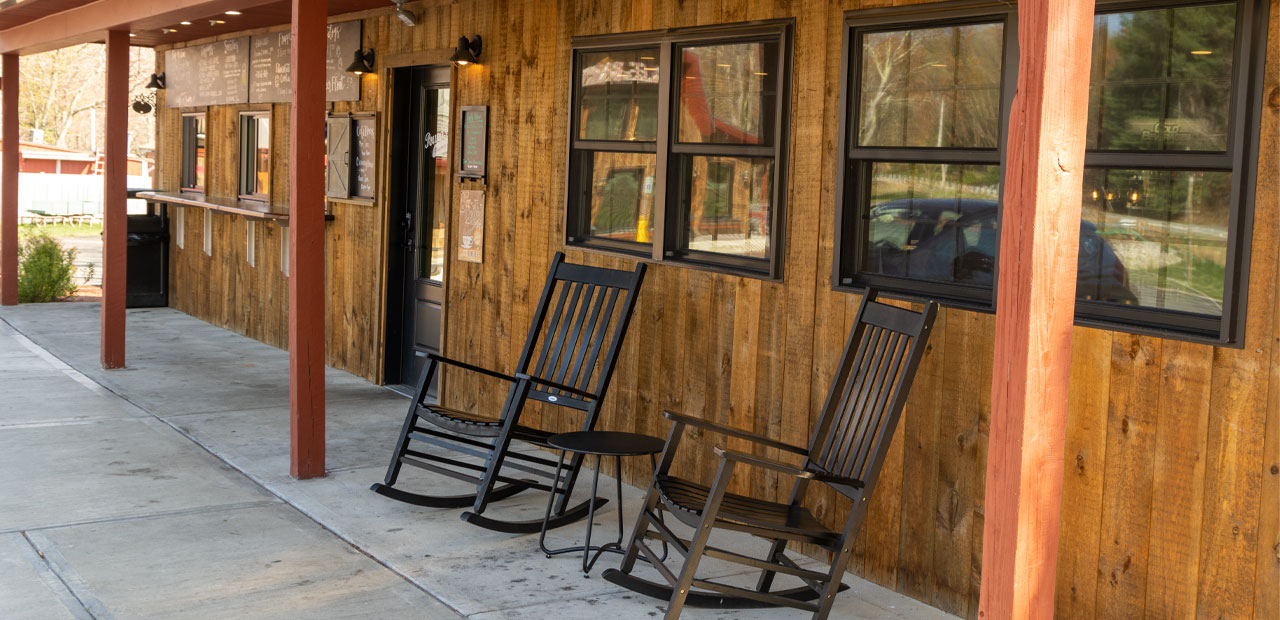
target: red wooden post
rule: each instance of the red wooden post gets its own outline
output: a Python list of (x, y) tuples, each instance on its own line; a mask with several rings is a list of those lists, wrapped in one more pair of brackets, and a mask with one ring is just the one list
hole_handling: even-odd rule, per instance
[(979, 617), (988, 620), (1040, 620), (1053, 616), (1076, 276), (1094, 3), (1077, 0), (1022, 0), (1018, 4), (1020, 62), (1017, 94), (1010, 117), (999, 272), (990, 436), (987, 461), (981, 591)]
[(299, 479), (323, 476), (325, 472), (325, 318), (324, 210), (326, 205), (324, 191), (324, 156), (327, 0), (292, 0), (292, 35), (291, 66), (293, 82), (289, 151), (289, 329), (291, 425), (291, 475)]
[(17, 275), (18, 271), (18, 187), (20, 154), (18, 131), (19, 85), (19, 58), (17, 54), (2, 54), (0, 58), (0, 67), (3, 91), (0, 95), (2, 111), (0, 122), (0, 148), (4, 149), (0, 155), (0, 305), (14, 305), (18, 303)]
[(127, 219), (127, 175), (129, 51), (128, 31), (110, 30), (106, 37), (106, 98), (105, 102), (103, 204), (104, 213), (101, 327), (101, 365), (105, 369), (123, 368), (125, 364), (125, 307), (126, 285)]

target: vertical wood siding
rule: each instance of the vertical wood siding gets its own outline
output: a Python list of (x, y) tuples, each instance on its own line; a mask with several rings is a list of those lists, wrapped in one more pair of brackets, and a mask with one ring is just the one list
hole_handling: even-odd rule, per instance
[[(651, 267), (604, 411), (602, 427), (665, 435), (660, 410), (675, 410), (804, 445), (814, 423), (859, 298), (830, 289), (833, 248), (842, 17), (844, 10), (910, 3), (892, 0), (631, 0), (441, 0), (414, 4), (421, 25), (409, 29), (384, 11), (365, 13), (365, 41), (382, 60), (401, 53), (447, 51), (461, 34), (484, 37), (482, 64), (455, 72), (454, 105), (488, 105), (490, 125), (484, 264), (448, 263), (446, 352), (508, 371), (515, 362), (553, 252), (562, 248), (571, 36), (782, 18), (796, 20), (786, 210), (785, 282), (772, 282), (667, 265)], [(1057, 593), (1058, 618), (1280, 618), (1280, 298), (1277, 267), (1280, 129), (1275, 104), (1264, 104), (1245, 347), (1230, 349), (1086, 328), (1075, 328)], [(961, 616), (977, 617), (994, 316), (947, 308), (942, 312), (858, 541), (853, 572)], [(280, 228), (260, 225), (257, 268), (244, 262), (244, 220), (215, 213), (213, 256), (200, 252), (201, 218), (188, 213), (186, 250), (173, 249), (173, 307), (280, 347), (286, 343), (285, 276), (279, 272)], [(333, 203), (326, 248), (330, 363), (375, 381), (380, 376), (387, 208), (381, 197), (374, 206)], [(251, 106), (210, 107), (210, 195), (232, 195), (235, 186), (237, 113)], [(159, 111), (159, 186), (177, 188), (180, 152), (178, 110)], [(365, 77), (363, 101), (331, 105), (334, 112), (379, 112), (385, 145), (389, 110), (384, 104), (386, 72), (379, 64), (379, 74)], [(448, 396), (463, 405), (494, 406), (504, 387), (446, 375)], [(274, 105), (273, 200), (284, 200), (287, 105)], [(712, 437), (695, 434), (676, 465), (687, 472), (710, 474)], [(750, 472), (734, 486), (784, 499), (790, 482), (771, 473)], [(1280, 40), (1273, 3), (1264, 94), (1280, 88)], [(569, 249), (570, 261), (630, 269), (630, 259)], [(848, 507), (830, 493), (814, 495), (814, 509), (825, 519), (838, 521)], [(553, 429), (572, 426), (573, 416), (536, 408), (530, 414)], [(639, 459), (627, 463), (626, 477), (639, 484), (649, 476)]]

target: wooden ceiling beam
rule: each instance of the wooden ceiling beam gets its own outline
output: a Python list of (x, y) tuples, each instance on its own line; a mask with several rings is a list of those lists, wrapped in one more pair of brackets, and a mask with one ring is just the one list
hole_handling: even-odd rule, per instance
[(230, 10), (243, 10), (274, 3), (274, 0), (99, 0), (93, 3), (58, 13), (1, 31), (0, 36), (0, 53), (31, 54), (83, 43), (104, 41), (108, 30), (143, 30), (167, 27), (180, 22), (207, 19)]

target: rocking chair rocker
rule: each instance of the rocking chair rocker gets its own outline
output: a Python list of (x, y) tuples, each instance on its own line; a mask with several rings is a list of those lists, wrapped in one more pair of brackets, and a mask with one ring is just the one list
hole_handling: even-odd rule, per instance
[[(521, 424), (521, 414), (527, 401), (534, 400), (583, 412), (582, 431), (594, 430), (645, 271), (641, 263), (632, 272), (564, 263), (564, 253), (557, 252), (513, 376), (432, 353), (419, 379), (383, 483), (374, 483), (370, 489), (384, 496), (418, 506), (449, 508), (473, 507), (461, 518), (486, 529), (514, 533), (539, 532), (544, 520), (508, 521), (481, 516), (489, 504), (532, 488), (560, 495), (549, 529), (572, 523), (586, 516), (591, 505), (600, 506), (607, 500), (595, 497), (569, 509), (567, 505), (583, 459), (580, 454), (572, 459), (558, 485), (555, 481), (556, 460), (510, 450), (513, 439), (544, 447), (553, 433)], [(430, 402), (429, 389), (440, 363), (510, 382), (506, 400), (497, 416), (487, 416)], [(475, 494), (438, 496), (414, 493), (395, 487), (403, 464), (477, 485)], [(458, 454), (484, 459), (483, 465), (429, 453), (412, 442), (444, 448)], [(516, 475), (530, 474), (548, 482)]]
[[(664, 415), (674, 422), (620, 568), (605, 570), (604, 579), (642, 594), (670, 600), (665, 619), (678, 619), (684, 606), (730, 608), (786, 606), (812, 611), (814, 620), (823, 620), (829, 614), (858, 531), (924, 349), (938, 308), (932, 301), (920, 313), (876, 302), (876, 292), (869, 289), (863, 300), (817, 426), (807, 449), (665, 411)], [(684, 428), (695, 427), (805, 457), (802, 467), (796, 467), (769, 459), (716, 447), (721, 464), (710, 488), (669, 474)], [(775, 471), (795, 479), (789, 502), (783, 504), (726, 492), (738, 464)], [(852, 499), (853, 507), (842, 530), (833, 532), (802, 506), (807, 487), (817, 481)], [(697, 578), (695, 572), (703, 555), (761, 570), (755, 590)], [(743, 532), (773, 541), (763, 560), (708, 545), (713, 528)], [(784, 554), (789, 540), (814, 544), (834, 554), (828, 571), (804, 569)], [(646, 542), (651, 539), (671, 545), (685, 560), (682, 568), (672, 572)], [(655, 583), (630, 574), (641, 554), (669, 584)], [(680, 539), (658, 516), (663, 510), (693, 529), (692, 540)], [(777, 573), (799, 578), (805, 585), (786, 590), (770, 591)]]

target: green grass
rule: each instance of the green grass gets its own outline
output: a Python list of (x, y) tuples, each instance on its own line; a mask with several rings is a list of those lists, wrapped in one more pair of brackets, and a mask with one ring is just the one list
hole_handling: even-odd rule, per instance
[(1190, 285), (1193, 289), (1220, 301), (1222, 296), (1225, 284), (1225, 267), (1213, 261), (1192, 256), (1192, 278)]
[(25, 237), (42, 232), (53, 238), (82, 237), (95, 237), (100, 236), (103, 230), (102, 225), (82, 225), (78, 226), (67, 224), (41, 225), (25, 224), (19, 226), (19, 237)]

